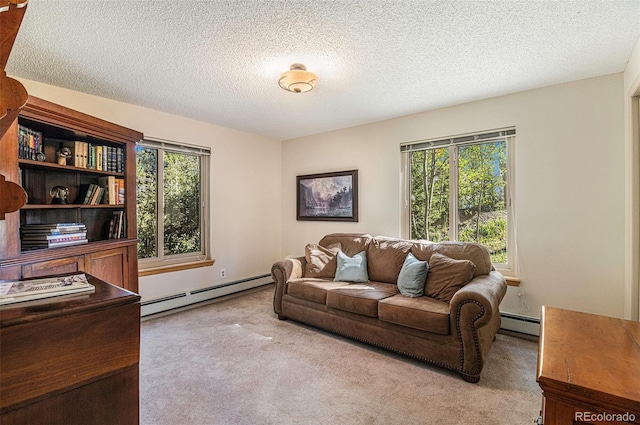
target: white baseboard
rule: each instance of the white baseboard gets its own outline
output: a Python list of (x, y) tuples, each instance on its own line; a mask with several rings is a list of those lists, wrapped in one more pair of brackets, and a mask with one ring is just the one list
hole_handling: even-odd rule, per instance
[(540, 319), (528, 316), (509, 313), (501, 313), (501, 329), (512, 331), (535, 336), (539, 336), (540, 332)]
[(217, 298), (274, 283), (270, 274), (263, 275), (237, 281), (222, 285), (195, 290), (147, 301), (141, 303), (141, 316), (143, 317), (166, 312), (177, 309), (192, 306), (196, 304), (213, 300)]

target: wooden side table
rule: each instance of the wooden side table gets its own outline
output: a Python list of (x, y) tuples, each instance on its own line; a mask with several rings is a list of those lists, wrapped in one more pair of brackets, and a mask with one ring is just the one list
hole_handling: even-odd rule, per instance
[(137, 425), (139, 421), (139, 387), (140, 299), (138, 295), (87, 275), (89, 283), (95, 286), (95, 293), (54, 298), (3, 306), (0, 311), (0, 422), (4, 425), (22, 424), (37, 425), (54, 424), (77, 425), (98, 424), (121, 425)]
[(640, 323), (608, 317), (543, 306), (542, 313), (537, 372), (537, 381), (543, 393), (543, 425), (566, 425), (587, 423), (596, 424), (616, 424), (631, 423), (640, 424)]

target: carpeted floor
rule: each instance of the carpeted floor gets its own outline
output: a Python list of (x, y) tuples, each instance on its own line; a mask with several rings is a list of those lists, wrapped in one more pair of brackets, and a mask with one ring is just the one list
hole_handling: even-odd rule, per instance
[(529, 424), (539, 412), (542, 397), (535, 380), (537, 343), (499, 334), (493, 345), (479, 384), (466, 383), (458, 374), (289, 321), (279, 321), (272, 310), (273, 286), (268, 287), (220, 302), (142, 322), (141, 334), (140, 387), (141, 425), (223, 425), (312, 424), (343, 425), (478, 424), (506, 425)]

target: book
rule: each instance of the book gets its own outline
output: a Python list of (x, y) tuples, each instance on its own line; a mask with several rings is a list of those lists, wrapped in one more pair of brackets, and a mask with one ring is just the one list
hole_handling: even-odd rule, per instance
[(83, 273), (77, 275), (16, 281), (0, 281), (0, 305), (11, 304), (33, 300), (72, 294), (89, 293), (95, 292), (95, 287), (88, 282), (86, 275)]
[(103, 170), (103, 146), (99, 145), (97, 146), (96, 147), (96, 169), (99, 170)]
[(104, 197), (106, 201), (105, 203), (111, 205), (117, 205), (117, 197), (118, 193), (116, 190), (116, 180), (115, 176), (103, 176), (98, 179), (98, 184), (102, 187), (106, 189)]
[(76, 233), (63, 234), (55, 235), (47, 235), (45, 236), (46, 240), (50, 241), (51, 242), (59, 242), (66, 241), (79, 240), (86, 239), (86, 232), (78, 232)]
[(41, 241), (54, 240), (64, 238), (86, 238), (86, 230), (81, 232), (61, 233), (29, 233), (23, 234), (22, 239), (24, 241)]
[(114, 217), (111, 219), (109, 228), (109, 239), (117, 239), (124, 238), (125, 236), (126, 223), (125, 222), (124, 211), (117, 211), (113, 213)]
[(103, 146), (102, 153), (102, 170), (107, 171), (109, 171), (108, 164), (108, 151), (109, 147), (107, 146)]
[(116, 171), (120, 173), (124, 172), (124, 150), (121, 148), (116, 148)]
[(88, 144), (88, 155), (87, 168), (91, 169), (95, 169), (95, 152), (96, 154), (95, 148), (92, 144)]
[(92, 184), (81, 185), (80, 194), (81, 194), (78, 199), (82, 204), (89, 204), (94, 188), (97, 185), (90, 183)]
[(83, 168), (87, 168), (88, 164), (88, 160), (89, 152), (88, 153), (89, 148), (89, 144), (85, 142), (80, 142), (82, 147), (82, 155), (83, 153), (82, 164)]
[(125, 180), (122, 178), (116, 178), (116, 183), (117, 189), (116, 187), (117, 192), (116, 203), (119, 205), (124, 205), (125, 201)]
[(90, 205), (96, 205), (99, 196), (102, 192), (103, 189), (100, 186), (94, 185), (95, 186), (89, 202)]
[(62, 232), (79, 231), (86, 230), (86, 226), (82, 223), (50, 223), (48, 224), (26, 224), (22, 225), (20, 229), (22, 233), (53, 232)]
[(82, 160), (83, 156), (82, 153), (82, 149), (80, 145), (81, 142), (77, 141), (73, 141), (61, 140), (62, 147), (66, 147), (70, 150), (71, 154), (70, 159), (69, 157), (66, 164), (78, 167), (82, 167)]
[(103, 198), (106, 191), (107, 190), (101, 187), (98, 187), (98, 193), (95, 200), (93, 204), (96, 205), (100, 204), (102, 202), (102, 198)]
[(53, 248), (67, 246), (79, 245), (88, 243), (88, 239), (79, 239), (77, 240), (63, 241), (57, 242), (49, 241), (47, 247), (49, 248)]

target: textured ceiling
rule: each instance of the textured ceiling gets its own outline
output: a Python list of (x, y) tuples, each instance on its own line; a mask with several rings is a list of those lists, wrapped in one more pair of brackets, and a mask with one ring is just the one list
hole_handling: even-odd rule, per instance
[[(555, 0), (533, 1), (206, 1), (129, 1), (31, 0), (6, 71), (11, 75), (146, 107), (283, 140), (368, 123), (450, 105), (571, 81), (623, 71), (640, 33), (640, 1), (573, 1)], [(316, 88), (308, 93), (296, 94), (283, 91), (277, 84), (278, 75), (297, 61), (319, 76)]]

